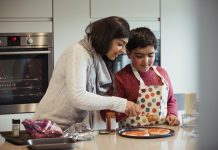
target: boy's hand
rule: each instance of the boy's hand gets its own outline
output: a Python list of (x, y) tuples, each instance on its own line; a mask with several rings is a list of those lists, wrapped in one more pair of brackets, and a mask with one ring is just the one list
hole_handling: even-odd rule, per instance
[(126, 109), (125, 110), (125, 114), (128, 116), (136, 116), (140, 114), (140, 106), (131, 101), (127, 101)]
[(166, 118), (166, 122), (171, 126), (177, 126), (181, 123), (180, 122), (177, 116), (173, 115), (174, 114), (169, 114)]

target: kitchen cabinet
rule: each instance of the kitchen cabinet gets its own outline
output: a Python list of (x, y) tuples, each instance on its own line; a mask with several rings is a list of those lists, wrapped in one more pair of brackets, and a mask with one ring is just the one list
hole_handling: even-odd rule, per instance
[(12, 0), (0, 0), (0, 32), (3, 33), (24, 32), (22, 33), (29, 32), (52, 32), (52, 16), (53, 18), (52, 9), (52, 0), (36, 0), (38, 1), (32, 0), (18, 0), (20, 1)]
[(1, 20), (3, 16), (4, 20), (6, 18), (16, 19), (18, 17), (24, 18), (28, 17), (31, 18), (36, 17), (40, 17), (47, 18), (52, 17), (52, 0), (14, 0), (0, 0), (0, 16)]
[(56, 62), (59, 57), (64, 49), (65, 48), (72, 43), (76, 43), (77, 42), (83, 38), (85, 34), (85, 30), (86, 26), (90, 23), (89, 14), (89, 2), (86, 0), (54, 0), (53, 3), (53, 10), (54, 14), (53, 18), (54, 36), (54, 61)]
[(91, 15), (90, 13), (91, 18), (100, 18), (108, 16), (121, 16), (125, 18), (149, 18), (147, 19), (159, 18), (160, 16), (160, 0), (133, 0), (135, 1), (129, 0), (109, 0), (111, 1), (105, 0), (90, 0), (90, 9)]

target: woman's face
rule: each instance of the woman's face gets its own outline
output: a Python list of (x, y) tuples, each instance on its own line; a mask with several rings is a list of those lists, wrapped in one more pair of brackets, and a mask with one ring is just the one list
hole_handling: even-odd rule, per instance
[(127, 52), (128, 54), (129, 59), (131, 59), (133, 65), (136, 69), (137, 70), (141, 72), (143, 72), (148, 71), (150, 67), (154, 64), (155, 56), (155, 51), (154, 46), (148, 46), (144, 48), (137, 48), (131, 51), (132, 52)]
[(120, 54), (124, 53), (126, 49), (125, 48), (125, 47), (128, 42), (128, 38), (121, 38), (119, 39), (113, 39), (112, 42), (111, 46), (107, 54), (106, 54), (108, 58), (108, 59), (112, 60), (116, 60), (114, 59), (120, 55)]

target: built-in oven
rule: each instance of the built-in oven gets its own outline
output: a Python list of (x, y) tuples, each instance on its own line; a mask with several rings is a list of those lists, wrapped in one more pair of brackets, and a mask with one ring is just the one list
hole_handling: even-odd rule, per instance
[(53, 34), (51, 33), (0, 33), (0, 114), (7, 114), (29, 112), (35, 112), (38, 103), (46, 92), (53, 68)]

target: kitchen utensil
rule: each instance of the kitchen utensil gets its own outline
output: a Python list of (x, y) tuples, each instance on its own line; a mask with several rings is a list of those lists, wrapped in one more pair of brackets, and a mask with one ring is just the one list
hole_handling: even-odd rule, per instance
[(73, 138), (40, 138), (38, 139), (30, 139), (28, 140), (28, 144), (31, 150), (55, 150), (70, 149), (74, 149), (75, 147), (75, 142)]

